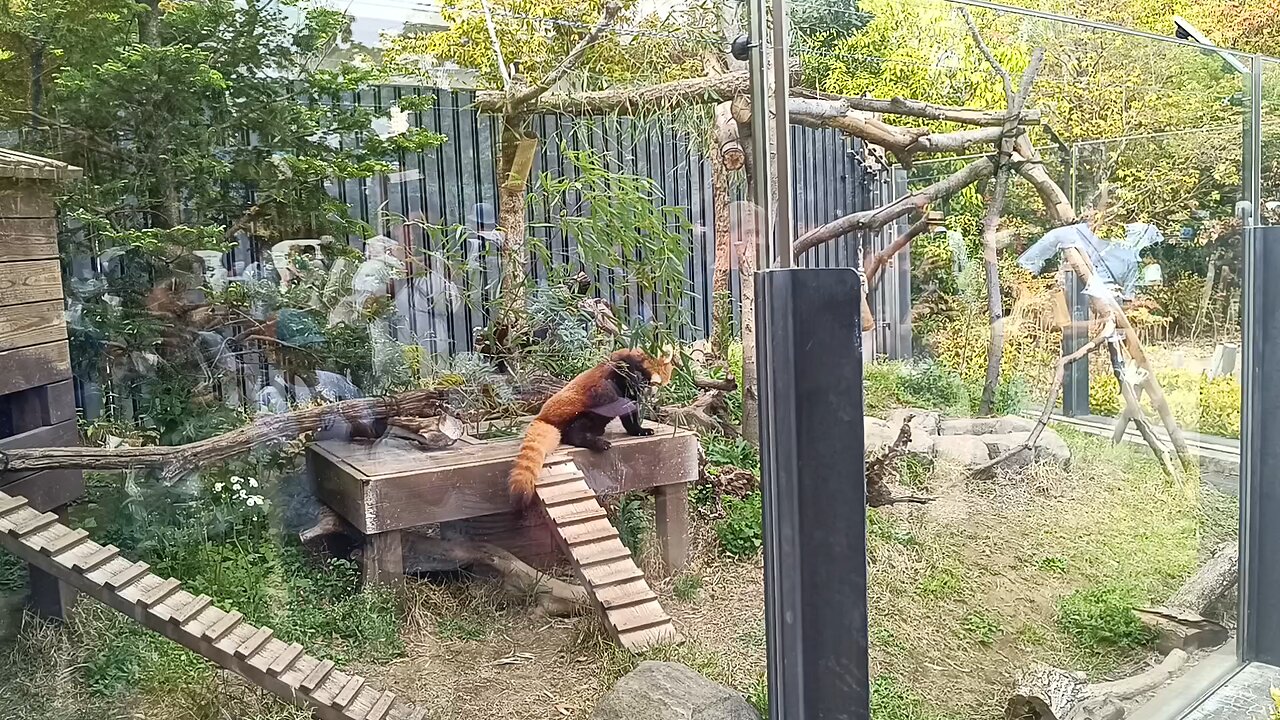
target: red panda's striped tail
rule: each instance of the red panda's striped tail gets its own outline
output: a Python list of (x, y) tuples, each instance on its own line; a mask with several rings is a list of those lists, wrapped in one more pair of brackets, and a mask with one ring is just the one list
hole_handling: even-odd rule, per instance
[(548, 454), (559, 445), (561, 438), (560, 429), (542, 420), (534, 420), (528, 429), (520, 451), (515, 460), (509, 476), (509, 490), (514, 505), (519, 508), (527, 507), (533, 500), (536, 482), (542, 471), (545, 460)]

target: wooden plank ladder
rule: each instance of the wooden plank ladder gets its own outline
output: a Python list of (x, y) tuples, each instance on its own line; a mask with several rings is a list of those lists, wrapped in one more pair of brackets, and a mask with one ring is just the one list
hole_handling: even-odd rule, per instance
[(27, 498), (0, 493), (0, 547), (144, 625), (289, 702), (313, 709), (320, 720), (423, 720), (426, 710), (414, 708), (391, 692), (383, 692), (367, 684), (363, 678), (337, 669), (333, 662), (306, 655), (300, 645), (275, 638), (271, 629), (246, 623), (239, 612), (218, 609), (207, 595), (195, 595), (182, 589), (181, 582), (151, 574), (146, 564), (125, 559), (113, 545), (103, 546), (89, 539), (87, 532), (60, 524), (57, 516), (30, 508)]
[(633, 653), (682, 641), (673, 623), (633, 559), (577, 465), (563, 456), (548, 459), (536, 487), (541, 505), (562, 547), (570, 559), (576, 574), (601, 614), (609, 631), (623, 647)]

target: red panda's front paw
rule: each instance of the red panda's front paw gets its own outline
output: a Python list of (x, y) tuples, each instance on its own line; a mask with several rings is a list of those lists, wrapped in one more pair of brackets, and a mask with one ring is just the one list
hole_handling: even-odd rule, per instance
[(612, 445), (610, 441), (603, 438), (599, 438), (592, 442), (590, 449), (597, 452), (604, 452), (610, 449)]
[(651, 428), (642, 428), (635, 432), (635, 436), (642, 437), (646, 437), (654, 435), (654, 430)]

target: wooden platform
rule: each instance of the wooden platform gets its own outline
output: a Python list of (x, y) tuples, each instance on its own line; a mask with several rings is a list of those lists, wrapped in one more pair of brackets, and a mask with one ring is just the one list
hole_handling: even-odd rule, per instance
[(275, 638), (271, 629), (246, 623), (238, 612), (228, 612), (214, 606), (208, 596), (188, 593), (175, 578), (165, 579), (149, 572), (146, 563), (135, 563), (121, 556), (118, 549), (91, 541), (85, 531), (68, 528), (54, 515), (33, 510), (26, 498), (0, 493), (0, 543), (6, 550), (144, 625), (287, 701), (312, 709), (321, 720), (422, 720), (426, 713), (388, 693), (369, 686), (361, 677), (339, 670), (334, 664), (305, 654), (301, 646)]
[[(522, 440), (519, 436), (490, 441), (466, 434), (453, 447), (427, 452), (399, 439), (370, 442), (323, 439), (310, 448), (318, 498), (366, 536), (366, 557), (375, 574), (389, 578), (398, 574), (399, 530), (435, 523), (471, 538), (498, 545), (536, 567), (547, 568), (563, 558), (552, 528), (532, 517), (517, 522), (511, 516), (507, 477)], [(657, 529), (663, 559), (671, 570), (685, 565), (687, 550), (687, 485), (698, 477), (698, 440), (694, 433), (664, 425), (646, 422), (656, 433), (647, 437), (628, 436), (616, 421), (605, 434), (614, 445), (604, 454), (563, 446), (557, 451), (578, 464), (590, 489), (598, 494), (648, 490), (655, 496)]]
[(540, 505), (564, 551), (571, 561), (575, 573), (593, 601), (611, 635), (627, 650), (636, 652), (682, 641), (672, 621), (619, 537), (580, 469), (570, 459), (548, 462), (537, 484), (537, 493)]

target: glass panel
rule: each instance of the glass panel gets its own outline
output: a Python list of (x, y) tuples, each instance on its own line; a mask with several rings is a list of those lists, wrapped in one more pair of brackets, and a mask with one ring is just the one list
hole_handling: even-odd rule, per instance
[[(868, 512), (873, 709), (881, 717), (994, 717), (1004, 713), (1012, 680), (1038, 664), (1086, 673), (1092, 682), (1128, 676), (1157, 647), (1155, 632), (1132, 610), (1165, 603), (1218, 551), (1235, 545), (1238, 529), (1240, 393), (1241, 165), (1248, 86), (1233, 64), (1249, 61), (1170, 42), (946, 2), (869, 0), (849, 14), (823, 4), (798, 3), (790, 18), (806, 85), (832, 95), (796, 108), (793, 122), (812, 122), (817, 108), (841, 117), (853, 134), (873, 138), (858, 110), (884, 110), (873, 139), (888, 150), (866, 160), (904, 211), (893, 223), (831, 241), (858, 243), (871, 282), (872, 359), (866, 367), (868, 463), (889, 451), (907, 414), (914, 413), (912, 443), (895, 470), (897, 494), (932, 498), (928, 503), (872, 507)], [(988, 181), (1000, 131), (982, 129), (980, 113), (958, 114), (936, 106), (986, 112), (987, 128), (998, 124), (1009, 106), (993, 60), (1008, 72), (1014, 93), (1036, 50), (1044, 54), (1025, 106), (1033, 113), (1012, 149), (1015, 166), (997, 214), (989, 216), (999, 184)], [(1234, 592), (1194, 610), (1230, 628), (1235, 622)], [(1144, 429), (1126, 420), (1117, 445), (1111, 442), (1128, 393), (1138, 401)], [(801, 238), (838, 218), (828, 215), (797, 223)], [(930, 102), (929, 114), (905, 102), (875, 107), (865, 97)], [(993, 327), (997, 331), (998, 372), (990, 372)], [(1063, 356), (1081, 355), (1057, 377)], [(909, 246), (888, 263), (880, 252)]]
[[(28, 155), (0, 152), (0, 546), (0, 608), (0, 717), (309, 717), (309, 705), (344, 706), (352, 716), (483, 718), (589, 717), (598, 705), (651, 706), (610, 690), (644, 658), (680, 662), (716, 685), (660, 698), (684, 712), (716, 700), (767, 711), (762, 508), (753, 271), (769, 227), (752, 191), (778, 170), (753, 141), (746, 63), (724, 53), (747, 25), (746, 9), (683, 3), (364, 2), (343, 13), (306, 3), (102, 3), (8, 4), (0, 49), (0, 141)], [(791, 6), (791, 54), (802, 66), (793, 97), (788, 193), (799, 266), (860, 268), (871, 290), (846, 308), (864, 319), (867, 458), (894, 498), (867, 510), (872, 704), (877, 720), (1001, 717), (1015, 678), (1038, 663), (1104, 680), (1131, 675), (1162, 644), (1134, 609), (1164, 603), (1237, 533), (1241, 151), (1249, 93), (1221, 54), (1137, 36), (929, 0), (800, 1)], [(1036, 49), (1044, 53), (1016, 132), (1003, 133), (1007, 95), (990, 62), (1006, 67), (1014, 90)], [(1272, 82), (1264, 78), (1264, 209), (1275, 222)], [(1235, 604), (1217, 596), (1190, 611), (1231, 629)], [(696, 686), (688, 672), (649, 666), (674, 678), (617, 691)], [(1141, 416), (1110, 442), (1128, 390)], [(58, 579), (108, 601), (65, 604)], [(67, 624), (16, 615), (24, 599)], [(1004, 191), (987, 179), (1012, 163)], [(1001, 362), (988, 376), (993, 327)], [(1062, 354), (1083, 353), (1059, 375)]]

